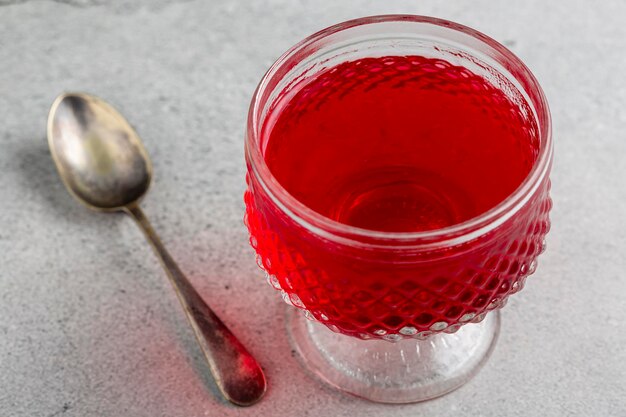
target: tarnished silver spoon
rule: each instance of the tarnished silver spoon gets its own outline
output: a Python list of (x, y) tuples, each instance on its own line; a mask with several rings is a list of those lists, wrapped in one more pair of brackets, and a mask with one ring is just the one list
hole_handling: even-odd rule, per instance
[(240, 406), (252, 405), (262, 397), (266, 389), (265, 377), (258, 363), (203, 300), (179, 268), (154, 231), (138, 204), (148, 189), (152, 175), (151, 161), (138, 135), (121, 114), (103, 100), (84, 93), (61, 94), (54, 102), (48, 116), (48, 141), (52, 156), (62, 180), (71, 194), (90, 208), (99, 211), (123, 211), (132, 217), (143, 231), (162, 263), (181, 303), (209, 365), (218, 386), (226, 399)]

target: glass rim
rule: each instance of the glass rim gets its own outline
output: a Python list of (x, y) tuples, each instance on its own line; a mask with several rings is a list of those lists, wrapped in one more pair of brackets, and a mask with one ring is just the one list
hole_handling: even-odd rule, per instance
[[(474, 239), (498, 227), (522, 208), (534, 194), (550, 171), (553, 151), (551, 117), (546, 97), (537, 80), (526, 65), (510, 50), (492, 38), (472, 28), (447, 20), (428, 16), (399, 14), (370, 16), (349, 20), (323, 29), (307, 37), (290, 48), (278, 58), (265, 74), (254, 92), (248, 113), (245, 143), (245, 153), (253, 174), (275, 204), (292, 219), (302, 226), (316, 234), (334, 241), (359, 241), (369, 239), (386, 243), (403, 243), (413, 247), (431, 248), (433, 244), (457, 245)], [(296, 58), (299, 51), (333, 34), (358, 26), (395, 22), (408, 22), (434, 25), (467, 35), (479, 41), (515, 67), (517, 74), (511, 74), (517, 81), (525, 81), (524, 88), (530, 96), (532, 92), (536, 96), (537, 104), (531, 103), (536, 113), (540, 144), (538, 156), (530, 171), (516, 190), (494, 207), (468, 220), (445, 227), (431, 230), (414, 232), (389, 232), (366, 229), (338, 222), (315, 211), (299, 201), (286, 190), (272, 174), (261, 152), (259, 138), (262, 127), (259, 123), (259, 116), (263, 109), (261, 97), (278, 70)]]

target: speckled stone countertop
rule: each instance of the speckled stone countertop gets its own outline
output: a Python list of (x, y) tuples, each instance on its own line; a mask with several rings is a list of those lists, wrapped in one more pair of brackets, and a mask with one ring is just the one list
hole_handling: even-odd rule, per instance
[[(179, 416), (357, 417), (462, 416), (563, 416), (626, 416), (626, 163), (626, 52), (626, 2), (621, 0), (496, 2), (487, 0), (409, 1), (189, 1), (0, 1), (0, 417)], [(243, 134), (249, 98), (265, 70), (288, 47), (314, 31), (348, 18), (387, 13), (412, 13), (438, 16), (467, 24), (503, 42), (526, 62), (542, 83), (552, 107), (556, 148), (553, 175), (553, 227), (537, 273), (503, 311), (502, 335), (490, 361), (473, 381), (448, 396), (421, 404), (397, 406), (374, 404), (334, 392), (308, 377), (295, 360), (285, 334), (282, 301), (267, 285), (255, 264), (242, 221), (244, 177)], [(250, 409), (234, 408), (218, 399), (193, 336), (159, 265), (138, 229), (125, 216), (90, 213), (70, 198), (57, 178), (45, 142), (46, 114), (55, 95), (65, 90), (88, 91), (104, 97), (120, 109), (137, 128), (153, 159), (156, 178), (143, 207), (173, 254), (205, 298), (258, 357), (266, 369), (270, 387), (265, 400)]]

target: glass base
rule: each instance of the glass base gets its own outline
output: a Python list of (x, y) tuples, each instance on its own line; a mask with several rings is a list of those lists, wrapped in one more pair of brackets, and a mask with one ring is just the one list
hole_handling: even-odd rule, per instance
[(436, 334), (424, 340), (406, 339), (394, 343), (383, 340), (363, 340), (333, 332), (320, 323), (308, 320), (300, 310), (287, 306), (287, 326), (291, 342), (305, 368), (322, 381), (340, 390), (372, 401), (386, 403), (409, 403), (423, 401), (441, 396), (458, 388), (468, 381), (479, 371), (490, 355), (495, 345), (500, 329), (500, 311), (490, 312), (482, 322), (466, 324), (455, 333)]

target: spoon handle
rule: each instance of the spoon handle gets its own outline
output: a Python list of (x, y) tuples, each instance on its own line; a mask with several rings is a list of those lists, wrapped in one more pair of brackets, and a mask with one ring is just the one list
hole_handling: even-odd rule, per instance
[(239, 406), (248, 406), (253, 404), (263, 396), (266, 388), (266, 382), (265, 377), (258, 363), (226, 326), (209, 307), (190, 283), (166, 249), (138, 205), (126, 206), (125, 211), (137, 222), (160, 259), (167, 273), (207, 360), (217, 385), (227, 400)]

